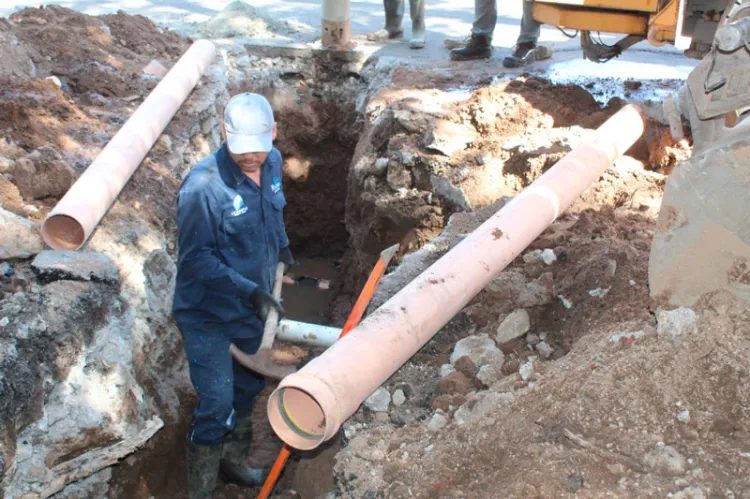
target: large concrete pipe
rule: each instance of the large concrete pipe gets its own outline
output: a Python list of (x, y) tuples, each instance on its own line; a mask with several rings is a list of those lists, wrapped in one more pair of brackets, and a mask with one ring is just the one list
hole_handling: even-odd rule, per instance
[(350, 0), (323, 0), (322, 5), (322, 20), (321, 43), (324, 48), (340, 49), (349, 50), (351, 42), (351, 21)]
[(344, 421), (354, 413), (362, 402), (414, 354), (501, 271), (511, 262), (621, 156), (644, 132), (644, 119), (637, 108), (628, 105), (607, 121), (589, 141), (577, 147), (535, 182), (384, 304), (350, 333), (298, 372), (284, 379), (270, 397), (267, 409), (272, 427), (284, 442), (298, 449), (312, 449), (334, 436)]
[(132, 175), (213, 60), (216, 51), (213, 43), (201, 39), (191, 46), (150, 94), (49, 214), (42, 227), (43, 240), (51, 247), (57, 249), (78, 249), (84, 244)]

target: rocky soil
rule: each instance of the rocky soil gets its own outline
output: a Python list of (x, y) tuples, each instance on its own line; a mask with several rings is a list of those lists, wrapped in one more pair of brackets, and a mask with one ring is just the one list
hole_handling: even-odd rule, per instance
[[(37, 225), (160, 79), (143, 70), (153, 59), (170, 68), (190, 42), (137, 16), (86, 16), (58, 7), (25, 10), (0, 23), (0, 280), (0, 492), (5, 498), (59, 493), (59, 497), (185, 497), (182, 442), (194, 401), (178, 330), (169, 315), (175, 270), (175, 195), (186, 170), (220, 144), (219, 115), (230, 94), (241, 91), (262, 92), (272, 102), (280, 128), (277, 146), (284, 156), (287, 225), (295, 254), (335, 261), (340, 271), (330, 322), (341, 324), (380, 250), (399, 242), (402, 250), (376, 293), (375, 308), (538, 177), (626, 102), (616, 97), (602, 107), (586, 89), (573, 85), (555, 86), (539, 76), (522, 75), (494, 78), (470, 68), (425, 68), (383, 57), (373, 60), (306, 49), (249, 47), (231, 40), (218, 41), (220, 54), (81, 252), (44, 251)], [(498, 497), (605, 496), (742, 497), (749, 494), (748, 311), (724, 295), (706, 296), (695, 310), (660, 310), (648, 297), (646, 262), (667, 173), (690, 153), (690, 140), (674, 142), (661, 124), (652, 121), (644, 137), (537, 240), (360, 408), (335, 440), (317, 452), (295, 456), (276, 489), (278, 497)], [(236, 5), (209, 24), (195, 27), (195, 36), (217, 37), (282, 35), (297, 28), (254, 17), (252, 11)], [(267, 425), (260, 400), (251, 463), (268, 467), (281, 445)], [(216, 497), (251, 497), (257, 492), (221, 485)]]

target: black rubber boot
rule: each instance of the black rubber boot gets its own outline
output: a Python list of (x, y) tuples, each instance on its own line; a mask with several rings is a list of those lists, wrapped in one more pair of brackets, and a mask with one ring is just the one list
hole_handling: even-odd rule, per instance
[(245, 465), (250, 447), (252, 436), (252, 409), (241, 411), (236, 411), (235, 429), (224, 438), (223, 455), (220, 464), (221, 475), (224, 481), (244, 486), (257, 486), (263, 484), (264, 470), (249, 467)]
[(491, 57), (492, 51), (491, 40), (489, 36), (472, 34), (471, 38), (467, 43), (465, 47), (451, 50), (450, 56), (452, 60), (457, 61), (484, 59)]
[(532, 42), (526, 42), (517, 44), (513, 53), (503, 59), (503, 66), (507, 68), (518, 68), (535, 61), (536, 60), (535, 55), (536, 44)]
[(222, 445), (216, 445), (209, 446), (196, 444), (188, 440), (186, 448), (186, 460), (188, 491), (188, 495), (189, 499), (211, 499), (216, 486), (219, 469), (219, 464), (222, 454)]

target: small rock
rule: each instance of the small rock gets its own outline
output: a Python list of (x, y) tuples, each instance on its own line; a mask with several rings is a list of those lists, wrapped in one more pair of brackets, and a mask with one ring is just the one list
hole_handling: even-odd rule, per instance
[(53, 75), (54, 76), (51, 76), (45, 77), (45, 80), (51, 81), (56, 86), (59, 88), (63, 87), (62, 86), (62, 83), (60, 79), (58, 77)]
[(547, 359), (553, 354), (554, 350), (550, 345), (543, 341), (540, 341), (535, 347), (537, 351), (544, 359)]
[(453, 405), (453, 396), (449, 395), (440, 395), (434, 399), (432, 403), (432, 407), (435, 411), (439, 409), (445, 411), (443, 412), (447, 412), (450, 410), (450, 406)]
[(461, 188), (454, 185), (447, 179), (444, 177), (436, 175), (430, 175), (430, 181), (433, 193), (440, 199), (446, 203), (455, 207), (468, 211), (471, 209), (471, 205), (465, 193)]
[(390, 416), (388, 412), (376, 412), (375, 415), (375, 420), (379, 422), (385, 423), (390, 421)]
[(636, 282), (632, 279), (628, 281), (630, 287), (632, 287), (636, 285)]
[(689, 423), (690, 419), (690, 414), (689, 410), (684, 410), (679, 413), (677, 417), (678, 421), (682, 422), (683, 423)]
[(572, 474), (567, 477), (568, 487), (568, 492), (575, 493), (584, 488), (584, 480), (583, 476), (576, 474)]
[(454, 372), (442, 379), (439, 384), (440, 392), (442, 394), (456, 394), (467, 395), (471, 390), (471, 385), (467, 378), (461, 372)]
[(551, 265), (555, 262), (557, 261), (557, 257), (555, 253), (552, 249), (546, 249), (542, 252), (541, 257), (542, 261), (547, 265)]
[(59, 250), (44, 250), (35, 257), (32, 263), (32, 268), (42, 279), (51, 280), (76, 280), (102, 282), (115, 285), (119, 280), (119, 268), (111, 258), (99, 252), (87, 251)]
[(376, 173), (383, 172), (385, 172), (388, 167), (389, 163), (389, 162), (388, 158), (378, 158), (375, 162), (375, 167)]
[(496, 337), (497, 342), (503, 343), (519, 337), (528, 332), (530, 328), (530, 320), (528, 312), (524, 309), (517, 309), (507, 316), (498, 327)]
[(374, 412), (387, 412), (391, 401), (391, 396), (387, 389), (380, 387), (364, 401), (364, 405)]
[(0, 260), (15, 258), (28, 258), (37, 254), (43, 249), (42, 239), (39, 231), (35, 228), (33, 223), (26, 219), (18, 216), (0, 207)]
[(697, 332), (697, 317), (693, 309), (682, 307), (677, 309), (669, 311), (661, 310), (657, 311), (657, 335), (664, 336), (674, 339), (684, 335), (693, 334)]
[(706, 496), (701, 488), (694, 486), (689, 486), (679, 491), (671, 496), (672, 499), (705, 499)]
[(476, 376), (477, 372), (477, 367), (468, 355), (465, 355), (457, 360), (455, 363), (455, 370), (463, 374), (467, 379), (471, 380)]
[(6, 262), (2, 262), (0, 265), (0, 277), (10, 277), (14, 275), (15, 274), (15, 270), (13, 266)]
[(504, 358), (503, 354), (492, 339), (489, 338), (487, 334), (483, 334), (466, 337), (457, 342), (449, 361), (455, 366), (456, 361), (463, 356), (468, 355), (474, 363), (477, 368), (481, 368), (481, 366), (497, 362), (502, 362)]
[(405, 402), (406, 401), (406, 397), (403, 390), (401, 389), (397, 389), (394, 393), (392, 397), (392, 401), (394, 405), (398, 407), (402, 406)]
[(530, 377), (534, 374), (535, 370), (534, 367), (533, 362), (527, 362), (520, 365), (519, 369), (519, 373), (523, 381), (528, 381)]
[(573, 305), (571, 301), (563, 295), (558, 293), (557, 297), (561, 302), (566, 309), (571, 309)]
[(636, 90), (640, 89), (642, 85), (642, 81), (632, 80), (627, 80), (623, 82), (623, 85), (626, 89), (631, 90)]
[(473, 143), (476, 138), (477, 134), (476, 130), (472, 127), (467, 125), (454, 123), (446, 120), (437, 120), (434, 129), (425, 134), (424, 139), (424, 144), (426, 148), (434, 150), (446, 156), (451, 156), (458, 151), (465, 149), (467, 145)]
[(526, 338), (526, 342), (528, 345), (532, 345), (532, 346), (537, 344), (541, 341), (538, 335), (531, 333), (529, 333)]
[(541, 275), (537, 280), (527, 284), (526, 286), (516, 298), (516, 302), (519, 307), (526, 308), (548, 304), (552, 302), (554, 298), (554, 281), (553, 274), (549, 272)]
[(509, 375), (518, 372), (521, 364), (519, 359), (514, 358), (504, 364), (502, 370), (505, 375)]
[(543, 256), (543, 250), (538, 249), (525, 253), (522, 258), (524, 262), (528, 264), (530, 263), (534, 263), (543, 261), (542, 254)]
[(0, 327), (5, 327), (9, 325), (10, 321), (10, 320), (7, 316), (0, 319)]
[(409, 189), (412, 185), (413, 181), (411, 172), (401, 164), (395, 161), (390, 161), (388, 165), (386, 180), (390, 188), (396, 191), (403, 189)]
[(616, 273), (617, 266), (617, 262), (614, 260), (610, 259), (607, 263), (607, 275), (610, 277), (615, 277)]
[(671, 446), (666, 445), (662, 447), (658, 447), (647, 454), (644, 459), (645, 463), (654, 470), (666, 473), (677, 474), (682, 474), (685, 470), (685, 461), (683, 456), (675, 449)]
[(356, 428), (352, 425), (344, 425), (344, 435), (347, 439), (351, 439), (356, 433), (357, 432)]
[(613, 343), (618, 343), (622, 340), (627, 338), (632, 337), (636, 339), (645, 336), (645, 332), (642, 330), (631, 332), (628, 331), (614, 334), (615, 335), (610, 336), (609, 341)]
[(476, 377), (483, 385), (487, 387), (491, 386), (495, 383), (500, 380), (504, 377), (503, 369), (503, 364), (489, 364), (481, 367), (478, 372)]
[(607, 295), (611, 288), (611, 287), (604, 288), (598, 287), (600, 288), (593, 289), (588, 291), (588, 294), (593, 297), (602, 298), (603, 298)]
[(456, 370), (453, 365), (449, 364), (443, 364), (440, 370), (440, 374), (441, 378), (443, 378), (454, 372), (456, 372)]
[(439, 431), (447, 426), (448, 422), (447, 417), (441, 414), (435, 413), (428, 424), (428, 430), (435, 432)]

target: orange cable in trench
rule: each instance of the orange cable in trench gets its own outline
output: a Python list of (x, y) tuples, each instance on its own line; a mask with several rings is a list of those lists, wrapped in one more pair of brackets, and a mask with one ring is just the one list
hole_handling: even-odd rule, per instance
[[(366, 309), (373, 297), (378, 284), (395, 250), (386, 255), (387, 249), (378, 260), (356, 302), (338, 338), (342, 338), (358, 325), (362, 318)], [(282, 448), (277, 457), (258, 495), (258, 499), (267, 499), (272, 491), (291, 454), (291, 447), (284, 443)]]

